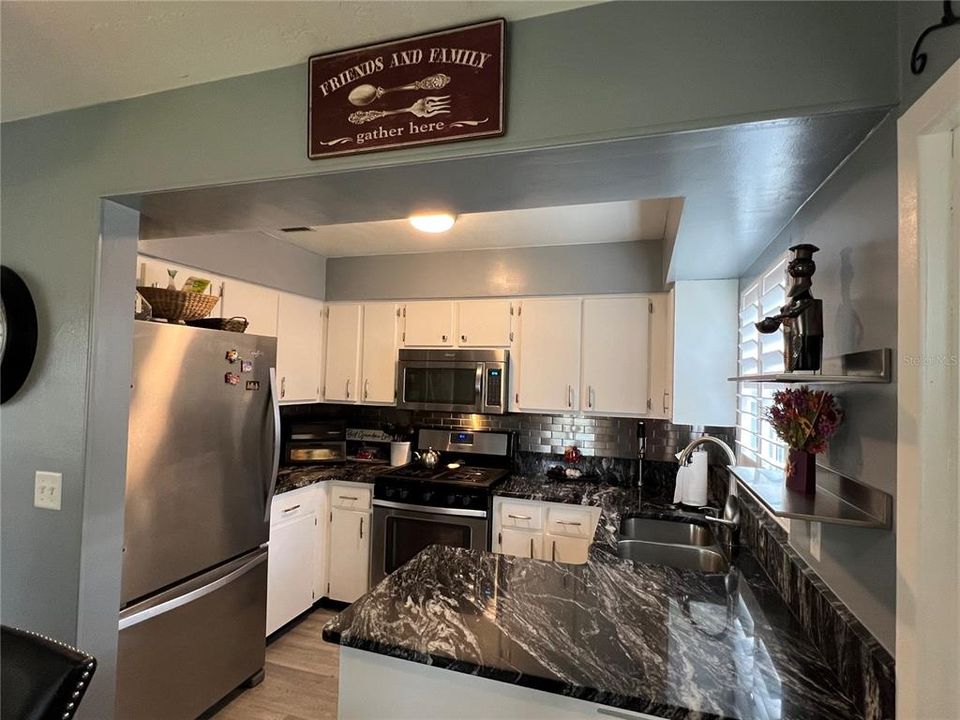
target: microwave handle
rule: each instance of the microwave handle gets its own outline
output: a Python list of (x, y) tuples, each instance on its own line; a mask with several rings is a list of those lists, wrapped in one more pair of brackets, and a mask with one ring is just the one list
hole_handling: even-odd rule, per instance
[(477, 364), (475, 384), (475, 393), (477, 400), (478, 411), (482, 411), (486, 403), (486, 395), (484, 386), (485, 364), (481, 362)]

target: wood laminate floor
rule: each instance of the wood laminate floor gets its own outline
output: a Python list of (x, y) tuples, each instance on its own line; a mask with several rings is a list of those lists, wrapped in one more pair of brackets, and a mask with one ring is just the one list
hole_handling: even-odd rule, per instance
[(202, 717), (221, 720), (335, 720), (337, 712), (339, 660), (338, 646), (324, 642), (321, 636), (322, 627), (336, 612), (323, 608), (317, 608), (271, 643), (266, 650), (265, 678), (259, 686), (240, 692), (213, 712)]

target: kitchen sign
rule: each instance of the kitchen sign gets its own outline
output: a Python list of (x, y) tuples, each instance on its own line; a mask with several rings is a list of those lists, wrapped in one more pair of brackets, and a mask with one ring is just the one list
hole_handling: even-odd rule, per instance
[(346, 51), (310, 57), (309, 64), (308, 152), (310, 159), (500, 135), (504, 134), (504, 19), (491, 21)]

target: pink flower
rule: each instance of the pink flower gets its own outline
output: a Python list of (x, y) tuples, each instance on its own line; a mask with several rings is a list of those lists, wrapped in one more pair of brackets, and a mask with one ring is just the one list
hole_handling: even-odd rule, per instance
[(825, 451), (829, 440), (837, 430), (843, 418), (843, 413), (834, 395), (826, 391), (812, 390), (805, 385), (798, 388), (789, 388), (777, 391), (774, 395), (774, 404), (765, 411), (764, 415), (770, 422), (778, 436), (792, 448), (813, 453), (821, 453)]

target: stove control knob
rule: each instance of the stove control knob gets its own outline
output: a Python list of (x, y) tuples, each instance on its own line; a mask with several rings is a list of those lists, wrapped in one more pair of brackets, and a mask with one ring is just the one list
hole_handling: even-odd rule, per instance
[(398, 491), (398, 495), (401, 500), (402, 500), (406, 499), (409, 495), (409, 490), (405, 488), (403, 488)]
[(384, 494), (386, 498), (392, 498), (395, 494), (395, 489), (391, 487), (388, 487), (384, 488)]
[(461, 497), (461, 502), (464, 507), (468, 507), (471, 503), (472, 499), (469, 495), (465, 495)]
[(427, 490), (422, 493), (422, 501), (426, 503), (430, 502), (434, 495), (434, 491)]
[(450, 494), (446, 496), (446, 503), (449, 505), (455, 505), (458, 499), (457, 495), (453, 494)]

